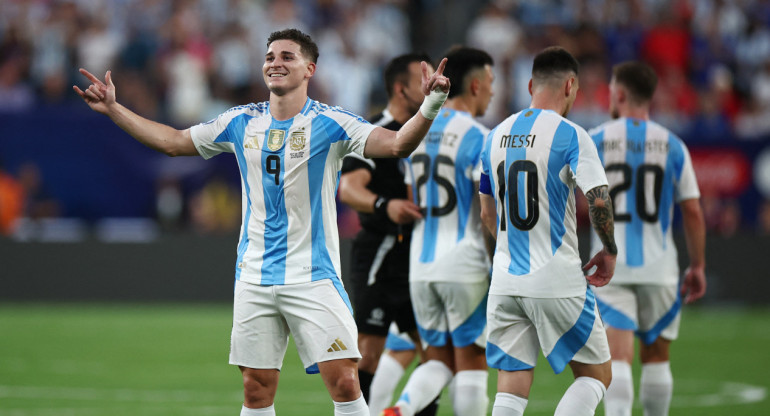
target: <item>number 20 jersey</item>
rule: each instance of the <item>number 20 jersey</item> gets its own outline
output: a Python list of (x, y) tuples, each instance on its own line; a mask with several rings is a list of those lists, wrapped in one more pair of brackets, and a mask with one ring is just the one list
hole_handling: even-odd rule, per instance
[(570, 297), (585, 295), (587, 284), (582, 270), (577, 241), (574, 187), (578, 185), (584, 191), (608, 184), (593, 141), (584, 129), (552, 111), (531, 108), (510, 116), (496, 127), (487, 137), (482, 155), (482, 177), (481, 190), (495, 199), (497, 215), (497, 237), (490, 294), (544, 298)]
[(355, 114), (308, 99), (300, 113), (288, 120), (278, 121), (271, 116), (268, 102), (253, 104), (232, 108), (211, 121), (191, 128), (192, 139), (200, 155), (207, 159), (223, 152), (234, 153), (241, 174), (243, 219), (237, 252), (236, 279), (259, 285), (278, 285), (303, 283), (331, 278), (340, 289), (340, 265), (335, 196), (343, 157), (353, 151), (362, 156), (366, 140), (375, 127)]
[(416, 204), (420, 207), (424, 217), (416, 221), (413, 229), (410, 256), (410, 281), (436, 281), (470, 283), (487, 280), (490, 266), (483, 237), (479, 203), (475, 185), (479, 174), (479, 159), (487, 129), (471, 117), (469, 113), (445, 108), (440, 111), (425, 138), (408, 159), (409, 169), (404, 181), (412, 186), (412, 193)]
[[(657, 284), (674, 284), (678, 282), (679, 270), (676, 250), (671, 232), (674, 202), (700, 197), (699, 190), (689, 153), (682, 141), (662, 126), (651, 121), (628, 118), (620, 118), (605, 123), (590, 131), (606, 171), (615, 213), (615, 238), (618, 249), (617, 265), (612, 283)], [(592, 252), (598, 251), (602, 246), (594, 235), (592, 242)]]

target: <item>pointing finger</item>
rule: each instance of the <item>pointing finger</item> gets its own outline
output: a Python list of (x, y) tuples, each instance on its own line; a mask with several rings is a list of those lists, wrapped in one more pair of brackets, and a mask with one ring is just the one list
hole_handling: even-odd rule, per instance
[(440, 76), (443, 75), (443, 72), (447, 62), (447, 58), (443, 58), (438, 67), (435, 73), (436, 74)]
[(422, 79), (423, 83), (427, 82), (430, 76), (429, 74), (428, 65), (425, 61), (421, 61)]
[(109, 69), (106, 73), (105, 78), (105, 80), (108, 86), (113, 87), (114, 87), (114, 85), (111, 76), (111, 72)]
[(82, 74), (90, 81), (95, 84), (101, 84), (101, 81), (96, 77), (92, 74), (86, 70), (80, 67), (79, 72)]

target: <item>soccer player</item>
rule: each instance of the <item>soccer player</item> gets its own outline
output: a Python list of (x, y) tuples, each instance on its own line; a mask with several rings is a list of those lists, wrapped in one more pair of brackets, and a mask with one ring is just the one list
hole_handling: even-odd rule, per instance
[[(610, 113), (613, 118), (590, 132), (596, 144), (609, 181), (609, 191), (615, 210), (614, 217), (617, 224), (618, 260), (615, 276), (610, 284), (596, 290), (597, 300), (607, 331), (611, 354), (613, 378), (605, 398), (605, 409), (608, 416), (631, 415), (634, 392), (631, 365), (634, 354), (634, 331), (639, 338), (642, 369), (639, 393), (645, 416), (667, 415), (673, 389), (673, 382), (669, 362), (669, 344), (677, 338), (680, 319), (681, 296), (686, 295), (685, 302), (693, 302), (704, 295), (706, 289), (705, 274), (705, 224), (699, 201), (699, 191), (689, 153), (683, 142), (668, 130), (649, 119), (649, 109), (658, 79), (652, 68), (643, 63), (630, 61), (615, 65), (610, 85)], [(681, 207), (690, 264), (680, 289), (677, 251), (672, 236), (673, 207), (676, 200)], [(592, 241), (593, 252), (597, 250), (597, 241)]]
[(270, 34), (262, 70), (264, 80), (270, 91), (269, 101), (232, 108), (211, 121), (185, 130), (178, 130), (140, 117), (117, 102), (114, 84), (108, 71), (103, 82), (85, 70), (80, 71), (93, 83), (84, 91), (73, 87), (92, 109), (107, 116), (142, 144), (171, 156), (198, 155), (209, 158), (223, 152), (234, 153), (242, 176), (243, 220), (235, 270), (234, 319), (229, 363), (239, 366), (243, 374), (244, 400), (241, 416), (274, 415), (273, 402), (289, 335), (293, 334), (300, 357), (308, 372), (319, 372), (334, 402), (335, 415), (368, 416), (368, 409), (360, 391), (357, 375), (357, 333), (348, 299), (340, 280), (339, 248), (334, 201), (338, 174), (342, 158), (352, 152), (371, 157), (406, 157), (425, 135), (442, 105), (449, 87), (449, 80), (442, 75), (445, 62), (429, 78), (427, 64), (422, 65), (422, 93), (427, 96), (418, 112), (398, 132), (371, 125), (356, 115), (307, 98), (308, 83), (315, 73), (318, 48), (310, 37), (294, 28)]
[[(420, 343), (409, 293), (409, 253), (412, 221), (422, 217), (419, 208), (408, 198), (402, 159), (386, 158), (365, 159), (353, 153), (344, 158), (339, 190), (340, 200), (358, 211), (362, 229), (354, 239), (351, 256), (352, 262), (351, 290), (356, 323), (358, 330), (358, 346), (362, 357), (357, 369), (363, 395), (370, 405), (370, 414), (377, 415), (389, 404), (393, 392), (375, 392), (378, 397), (387, 397), (387, 403), (381, 407), (372, 403), (369, 396), (371, 384), (383, 352), (391, 323), (395, 321), (400, 331), (408, 333), (417, 349)], [(371, 123), (396, 131), (419, 110), (424, 96), (420, 90), (421, 76), (421, 62), (431, 62), (426, 54), (405, 54), (392, 59), (385, 68), (384, 75), (388, 100), (387, 107)], [(386, 366), (384, 370), (391, 373), (402, 366)], [(397, 374), (387, 374), (391, 379)]]
[[(554, 372), (558, 374), (569, 364), (575, 379), (558, 404), (554, 415), (593, 415), (611, 380), (609, 348), (603, 325), (598, 316), (594, 294), (589, 284), (603, 286), (612, 278), (617, 250), (614, 239), (611, 201), (608, 194), (607, 181), (594, 145), (585, 130), (565, 118), (574, 102), (578, 89), (578, 63), (570, 53), (559, 47), (548, 47), (535, 56), (529, 88), (532, 98), (531, 107), (508, 117), (487, 136), (482, 156), (483, 173), (480, 184), (483, 222), (497, 236), (487, 313), (488, 332), (487, 359), (490, 366), (499, 370), (497, 390), (492, 416), (522, 415), (526, 407), (538, 354), (542, 350)], [(584, 276), (577, 247), (574, 187), (578, 185), (586, 193), (592, 225), (604, 246), (586, 265), (583, 270), (597, 269), (592, 275)]]
[(409, 281), (413, 304), (421, 338), (426, 342), (426, 361), (413, 372), (395, 406), (384, 411), (384, 415), (411, 416), (425, 407), (454, 379), (453, 414), (461, 416), (476, 416), (486, 414), (488, 405), (487, 388), (488, 374), (484, 351), (486, 322), (485, 317), (490, 265), (479, 215), (478, 182), (480, 153), (488, 130), (472, 118), (484, 114), (492, 96), (492, 59), (485, 51), (461, 46), (448, 52), (445, 73), (454, 79), (448, 98), (425, 139), (409, 158), (411, 168), (408, 177), (415, 200), (423, 212), (424, 218), (416, 221), (412, 234)]

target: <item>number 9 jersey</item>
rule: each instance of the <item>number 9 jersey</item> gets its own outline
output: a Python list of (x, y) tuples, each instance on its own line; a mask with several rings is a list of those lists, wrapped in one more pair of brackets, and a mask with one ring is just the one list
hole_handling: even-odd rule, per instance
[[(615, 224), (615, 236), (618, 252), (616, 268), (612, 283), (655, 284), (677, 284), (679, 276), (678, 258), (671, 231), (674, 202), (700, 197), (700, 193), (688, 150), (680, 139), (655, 122), (629, 118), (620, 118), (605, 123), (594, 129), (590, 133), (596, 145), (609, 182), (609, 194), (613, 201)], [(601, 242), (593, 235), (592, 242), (592, 253), (601, 249)]]
[(496, 127), (487, 137), (482, 154), (482, 174), (480, 191), (495, 198), (497, 217), (497, 237), (490, 294), (543, 298), (585, 296), (587, 284), (582, 270), (577, 238), (574, 189), (577, 184), (584, 192), (608, 183), (594, 144), (584, 129), (552, 111), (531, 108), (510, 116)]
[(410, 256), (410, 281), (471, 283), (488, 280), (490, 265), (485, 246), (480, 217), (480, 206), (475, 184), (478, 180), (480, 155), (487, 129), (465, 112), (444, 108), (435, 119), (426, 137), (408, 159), (409, 168), (404, 181), (411, 186), (414, 201), (421, 209), (424, 218), (416, 221), (413, 229)]

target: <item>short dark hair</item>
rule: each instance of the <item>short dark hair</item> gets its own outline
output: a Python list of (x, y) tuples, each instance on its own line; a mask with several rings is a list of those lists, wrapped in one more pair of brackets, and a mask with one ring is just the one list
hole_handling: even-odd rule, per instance
[(555, 77), (559, 77), (566, 73), (571, 72), (578, 76), (579, 70), (579, 65), (577, 60), (564, 48), (557, 46), (552, 46), (546, 48), (535, 56), (532, 69), (532, 79), (538, 82), (546, 82)]
[(319, 52), (318, 47), (311, 37), (297, 29), (291, 28), (273, 32), (268, 38), (267, 43), (268, 48), (274, 41), (281, 40), (289, 40), (295, 42), (300, 46), (300, 50), (303, 56), (316, 64), (319, 56)]
[(407, 83), (409, 78), (409, 65), (415, 62), (419, 63), (423, 61), (430, 63), (430, 57), (424, 53), (407, 53), (393, 58), (387, 65), (384, 71), (384, 80), (388, 98), (393, 97), (394, 84), (397, 82)]
[(653, 68), (646, 64), (638, 61), (627, 61), (613, 66), (612, 73), (616, 83), (620, 84), (627, 88), (631, 96), (632, 101), (643, 102), (651, 101), (657, 85), (657, 76)]
[(445, 55), (448, 61), (442, 74), (450, 79), (450, 90), (448, 94), (448, 98), (452, 98), (463, 93), (466, 78), (473, 70), (482, 68), (486, 65), (494, 65), (493, 59), (488, 53), (482, 50), (474, 48), (462, 46), (454, 46)]

